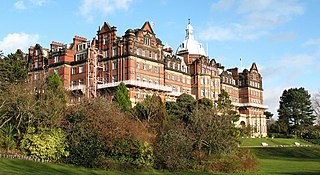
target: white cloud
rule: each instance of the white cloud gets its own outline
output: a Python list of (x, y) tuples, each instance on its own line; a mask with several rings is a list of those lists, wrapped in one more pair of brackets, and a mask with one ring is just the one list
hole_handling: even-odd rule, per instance
[(26, 9), (26, 6), (24, 5), (24, 1), (16, 1), (18, 2), (14, 3), (14, 7), (17, 9)]
[(93, 17), (95, 14), (102, 13), (104, 17), (105, 16), (117, 10), (127, 10), (129, 7), (132, 0), (83, 0), (83, 1), (80, 7), (79, 6), (80, 14), (81, 15), (87, 18), (88, 21), (93, 20)]
[[(212, 4), (213, 8), (228, 9), (235, 11), (237, 16), (237, 17), (232, 19), (235, 20), (230, 22), (225, 22), (221, 25), (215, 23), (203, 28), (200, 32), (200, 38), (204, 40), (250, 40), (257, 39), (269, 33), (276, 27), (291, 20), (295, 16), (304, 14), (304, 8), (298, 1), (294, 0), (289, 1), (269, 0), (250, 0), (234, 1), (228, 0), (226, 3), (222, 0)], [(228, 11), (224, 13), (230, 13)], [(226, 26), (225, 23), (229, 23)]]
[(21, 0), (17, 1), (15, 4), (14, 2), (14, 7), (17, 9), (26, 9), (32, 6), (44, 6), (47, 2), (48, 4), (48, 0)]
[(47, 0), (30, 0), (32, 4), (38, 6), (42, 6), (46, 4), (47, 2)]
[(286, 41), (291, 41), (296, 39), (297, 38), (297, 34), (293, 32), (282, 32), (284, 33), (279, 33), (274, 35), (269, 38), (269, 41), (273, 42)]
[(303, 45), (304, 46), (320, 46), (320, 38), (313, 38), (315, 39), (310, 39), (306, 41)]
[(31, 45), (35, 45), (39, 38), (39, 35), (35, 34), (17, 33), (13, 33), (9, 34), (0, 41), (0, 47), (3, 51), (5, 55), (14, 52), (18, 49), (20, 49), (25, 52), (26, 52), (28, 47)]
[(212, 4), (213, 11), (214, 10), (226, 10), (228, 9), (234, 4), (235, 0), (220, 0), (217, 2)]
[(265, 31), (260, 31), (252, 32), (252, 29), (248, 26), (243, 25), (239, 24), (233, 24), (235, 25), (227, 26), (211, 26), (201, 31), (200, 31), (199, 35), (200, 39), (205, 40), (215, 40), (219, 41), (228, 40), (253, 40), (258, 38), (266, 33)]

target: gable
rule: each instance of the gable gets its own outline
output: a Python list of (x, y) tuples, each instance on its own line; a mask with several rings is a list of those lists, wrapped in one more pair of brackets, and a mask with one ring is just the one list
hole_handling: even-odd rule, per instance
[(146, 31), (150, 32), (148, 33), (154, 34), (153, 30), (148, 20), (147, 22), (145, 22), (141, 29), (141, 30)]
[(111, 31), (111, 26), (106, 22), (104, 22), (104, 23), (100, 31), (98, 32), (103, 33), (110, 31)]

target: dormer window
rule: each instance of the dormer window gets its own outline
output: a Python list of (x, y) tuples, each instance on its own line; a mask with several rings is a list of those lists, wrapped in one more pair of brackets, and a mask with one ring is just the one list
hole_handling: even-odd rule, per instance
[(38, 56), (39, 54), (39, 50), (35, 50), (35, 56)]
[(151, 41), (149, 36), (146, 36), (144, 39), (144, 44), (146, 45), (150, 45)]

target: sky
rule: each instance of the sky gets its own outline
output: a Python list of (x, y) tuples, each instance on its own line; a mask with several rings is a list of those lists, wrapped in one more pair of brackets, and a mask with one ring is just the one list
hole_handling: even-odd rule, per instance
[(164, 44), (169, 44), (175, 51), (185, 36), (185, 29), (189, 18), (194, 29), (195, 39), (202, 43), (208, 52), (208, 56), (228, 68), (236, 67), (249, 69), (254, 61), (258, 65), (258, 69), (263, 78), (264, 103), (269, 106), (269, 110), (276, 116), (280, 97), (284, 89), (299, 87), (303, 87), (311, 94), (320, 93), (320, 44), (320, 19), (319, 0), (300, 1), (296, 0), (203, 0), (199, 1), (189, 0), (69, 0), (0, 0), (0, 49), (6, 54), (13, 52), (19, 48), (26, 52), (28, 47), (37, 43), (48, 49), (52, 40), (64, 43), (71, 43), (74, 36), (76, 35), (92, 39), (96, 34), (97, 28), (107, 22), (112, 26), (116, 26), (118, 30), (118, 36), (122, 36), (127, 29), (141, 28), (145, 21), (149, 21), (154, 24), (153, 29), (157, 37), (161, 39)]

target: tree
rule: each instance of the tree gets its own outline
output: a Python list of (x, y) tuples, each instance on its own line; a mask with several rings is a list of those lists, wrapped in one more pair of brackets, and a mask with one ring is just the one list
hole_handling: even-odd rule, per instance
[(264, 114), (266, 116), (266, 120), (267, 118), (268, 120), (272, 118), (273, 116), (273, 114), (269, 111), (265, 111)]
[(0, 50), (0, 59), (2, 59), (4, 55), (3, 56), (3, 52), (4, 51)]
[(17, 53), (15, 54), (10, 54), (2, 59), (0, 59), (0, 85), (3, 89), (3, 85), (8, 83), (12, 83), (16, 84), (18, 83), (25, 82), (27, 78), (27, 62), (24, 60), (20, 59), (20, 57)]
[(124, 83), (122, 82), (121, 82), (118, 87), (113, 99), (114, 102), (120, 106), (121, 110), (121, 112), (125, 112), (130, 110), (132, 106), (131, 103), (129, 94), (127, 89)]
[(188, 122), (190, 121), (190, 117), (192, 112), (193, 111), (196, 100), (190, 95), (186, 94), (182, 94), (177, 98), (176, 102), (167, 102), (166, 104), (166, 108), (169, 115), (176, 119), (180, 119), (187, 123)]
[(131, 115), (135, 118), (140, 121), (146, 121), (148, 124), (150, 129), (154, 131), (158, 132), (162, 125), (163, 125), (163, 121), (165, 120), (165, 116), (166, 110), (164, 105), (160, 97), (155, 94), (151, 96), (147, 96), (142, 102), (137, 103), (137, 104), (131, 111)]
[(320, 127), (320, 92), (319, 92), (315, 94), (312, 100), (313, 104), (313, 108), (316, 116), (317, 117), (316, 120), (317, 125), (319, 125)]
[(292, 88), (288, 90), (284, 90), (282, 95), (280, 98), (279, 107), (278, 111), (279, 121), (281, 121), (285, 123), (288, 127), (289, 128), (289, 132), (294, 134), (297, 136), (301, 137), (305, 128), (314, 124), (315, 116), (313, 113), (312, 105), (310, 97), (311, 97), (308, 92), (308, 91), (301, 87), (302, 88)]
[(240, 116), (235, 109), (235, 108), (232, 104), (231, 99), (230, 101), (229, 96), (227, 92), (223, 90), (221, 90), (221, 92), (218, 97), (217, 106), (217, 110), (223, 115), (227, 115), (225, 116), (231, 117), (232, 121), (235, 122), (239, 120)]

